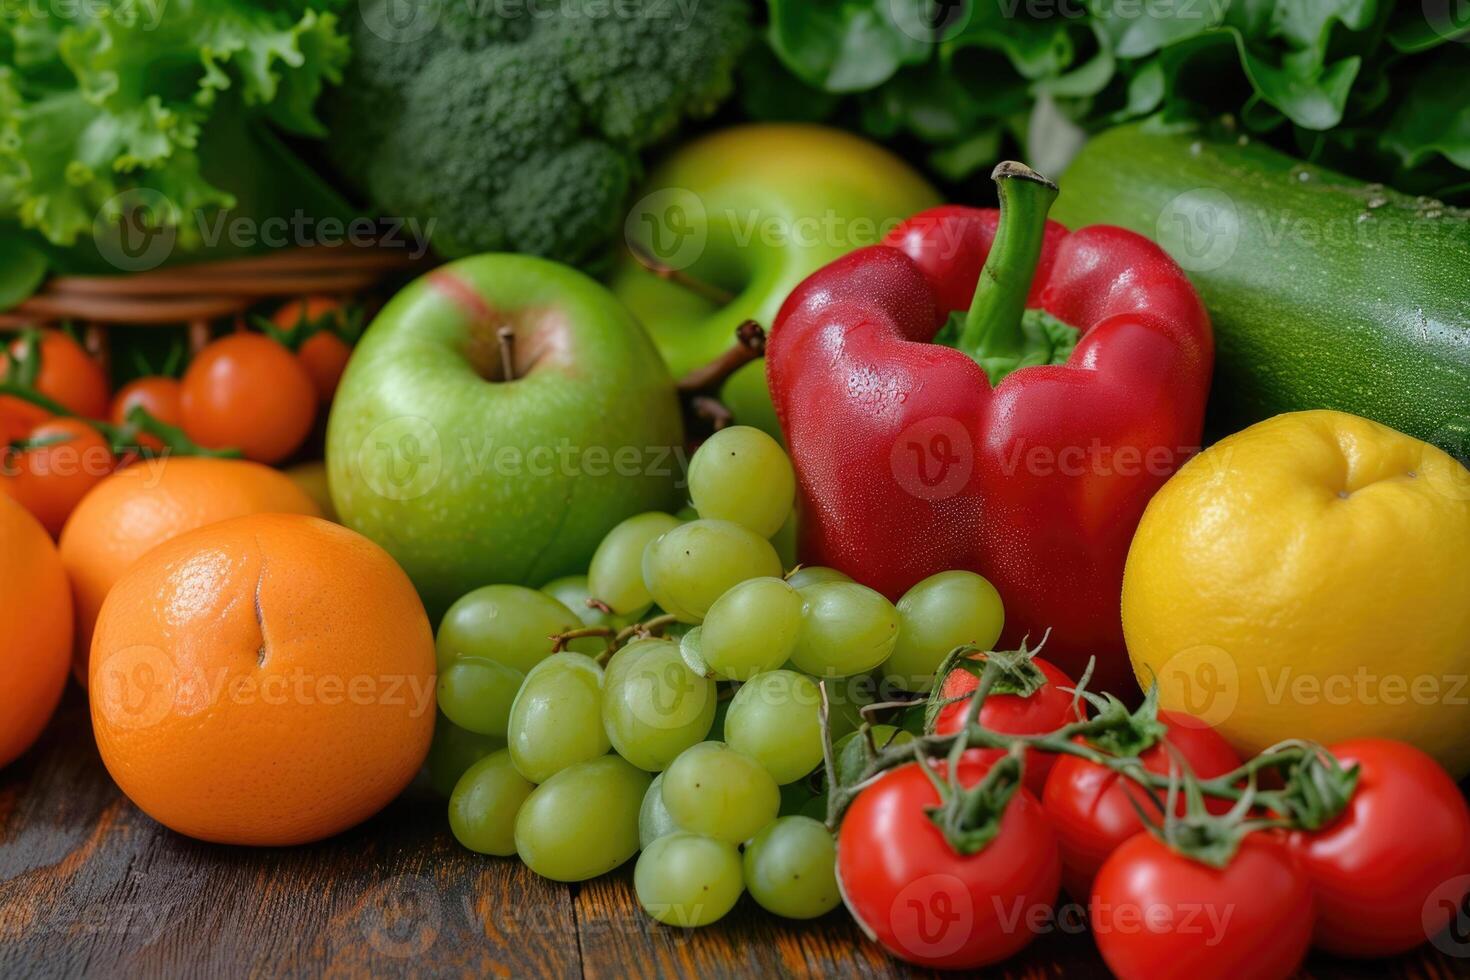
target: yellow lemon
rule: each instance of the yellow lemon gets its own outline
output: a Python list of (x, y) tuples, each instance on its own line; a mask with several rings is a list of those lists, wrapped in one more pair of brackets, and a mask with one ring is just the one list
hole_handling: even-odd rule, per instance
[(1132, 663), (1141, 685), (1158, 682), (1162, 707), (1199, 715), (1220, 730), (1239, 751), (1252, 754), (1286, 738), (1308, 738), (1328, 743), (1352, 737), (1378, 736), (1405, 740), (1432, 754), (1457, 778), (1470, 769), (1470, 471), (1442, 450), (1376, 423), (1340, 412), (1312, 411), (1277, 416), (1223, 440), (1189, 462), (1156, 495), (1145, 512), (1127, 558), (1122, 600), (1123, 627)]

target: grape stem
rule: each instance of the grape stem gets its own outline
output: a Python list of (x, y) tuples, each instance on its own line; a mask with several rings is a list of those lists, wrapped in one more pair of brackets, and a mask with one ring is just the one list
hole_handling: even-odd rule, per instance
[(605, 638), (607, 642), (605, 649), (594, 658), (601, 665), (605, 665), (615, 652), (634, 638), (644, 638), (661, 635), (667, 627), (679, 621), (673, 614), (662, 614), (653, 618), (618, 629), (608, 626), (586, 626), (551, 635), (554, 653), (563, 652), (571, 641), (581, 638), (592, 637)]

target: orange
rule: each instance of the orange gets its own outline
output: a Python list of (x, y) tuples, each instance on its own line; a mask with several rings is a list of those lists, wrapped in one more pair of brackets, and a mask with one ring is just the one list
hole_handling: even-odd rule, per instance
[(278, 512), (319, 515), (319, 508), (290, 478), (271, 468), (252, 462), (201, 457), (171, 457), (139, 461), (102, 480), (78, 504), (60, 535), (61, 556), (71, 580), (75, 600), (77, 677), (85, 682), (85, 658), (91, 642), (93, 624), (109, 589), (139, 557), (156, 545), (178, 535), (221, 520), (253, 513)]
[(56, 707), (64, 687), (72, 637), (71, 597), (62, 563), (48, 534), (26, 508), (0, 495), (0, 621), (5, 627), (0, 633), (0, 768), (11, 763), (34, 742)]
[(168, 541), (138, 560), (110, 591), (97, 622), (91, 656), (91, 703), (94, 732), (102, 759), (119, 786), (140, 809), (178, 833), (213, 842), (269, 846), (305, 843), (341, 832), (376, 813), (404, 788), (424, 762), (435, 723), (435, 661), (433, 637), (425, 611), (407, 576), (381, 548), (358, 533), (315, 517), (259, 513), (217, 523)]

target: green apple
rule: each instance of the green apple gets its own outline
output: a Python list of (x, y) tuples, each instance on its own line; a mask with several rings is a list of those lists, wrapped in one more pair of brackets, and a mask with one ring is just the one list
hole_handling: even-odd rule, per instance
[[(768, 329), (789, 292), (812, 272), (853, 249), (877, 243), (899, 220), (941, 202), (938, 194), (915, 170), (877, 145), (847, 133), (809, 124), (750, 124), (723, 130), (688, 144), (663, 162), (652, 174), (624, 225), (627, 242), (647, 260), (673, 273), (672, 279), (653, 274), (628, 251), (614, 272), (611, 288), (648, 328), (676, 378), (713, 360), (733, 344), (736, 326), (750, 318)], [(765, 384), (762, 361), (744, 366), (724, 385), (723, 399), (738, 420), (780, 436)], [(728, 303), (709, 298), (714, 292), (730, 296)]]
[(683, 436), (680, 408), (671, 377), (645, 331), (606, 288), (574, 269), (531, 256), (489, 253), (442, 266), (408, 285), (385, 306), (358, 343), (336, 394), (327, 428), (326, 455), (331, 496), (343, 523), (378, 542), (402, 565), (435, 618), (463, 593), (493, 582), (537, 587), (560, 576), (582, 572), (603, 535), (630, 514), (678, 507)]

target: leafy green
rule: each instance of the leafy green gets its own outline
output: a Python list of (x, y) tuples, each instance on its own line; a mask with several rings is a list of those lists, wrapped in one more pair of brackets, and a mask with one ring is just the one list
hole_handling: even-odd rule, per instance
[[(53, 245), (70, 246), (91, 233), (97, 216), (114, 217), (124, 208), (125, 192), (150, 191), (151, 215), (161, 226), (178, 227), (178, 243), (187, 249), (200, 243), (198, 223), (184, 219), (196, 211), (232, 207), (238, 202), (227, 181), (208, 181), (200, 148), (204, 131), (217, 112), (231, 112), (236, 126), (260, 119), (291, 133), (322, 136), (324, 130), (311, 109), (325, 83), (338, 81), (349, 52), (334, 9), (342, 0), (264, 4), (243, 0), (168, 0), (167, 4), (120, 0), (72, 4), (7, 4), (0, 8), (0, 215), (37, 232)], [(229, 161), (244, 173), (251, 160)]]
[(889, 80), (900, 66), (926, 61), (932, 51), (929, 41), (906, 32), (894, 14), (905, 9), (914, 16), (926, 5), (922, 0), (770, 0), (770, 42), (790, 70), (809, 84), (830, 92), (863, 91)]
[[(1065, 0), (1056, 4), (1025, 4), (1010, 0), (972, 0), (960, 6), (929, 0), (893, 3), (771, 1), (770, 45), (791, 72), (825, 93), (856, 99), (858, 124), (877, 137), (904, 134), (931, 145), (930, 166), (952, 181), (970, 177), (993, 162), (993, 141), (1008, 137), (1027, 153), (1025, 116), (1045, 103), (1090, 130), (1153, 114), (1170, 123), (1231, 117), (1246, 133), (1367, 179), (1384, 180), (1412, 190), (1463, 191), (1470, 165), (1469, 123), (1455, 84), (1470, 73), (1470, 8), (1463, 4), (1395, 4), (1388, 0), (1183, 0), (1124, 4), (1108, 0)], [(926, 38), (912, 25), (935, 24)]]

